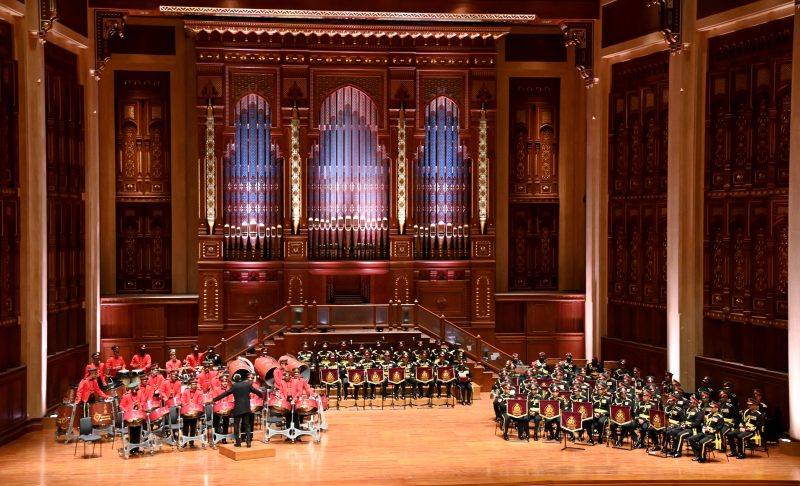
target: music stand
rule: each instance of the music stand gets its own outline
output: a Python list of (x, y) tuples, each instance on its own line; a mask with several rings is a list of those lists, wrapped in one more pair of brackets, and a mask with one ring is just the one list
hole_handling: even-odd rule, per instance
[[(417, 367), (415, 370), (415, 376), (417, 383), (428, 384), (430, 389), (430, 384), (434, 379), (434, 375), (432, 367), (428, 366), (424, 366), (422, 367)], [(432, 407), (432, 390), (430, 390), (428, 407)]]
[[(510, 398), (506, 400), (506, 414), (511, 417), (518, 420), (524, 419), (526, 421), (528, 420), (529, 406), (527, 398)], [(503, 431), (505, 435), (505, 423), (504, 423)], [(518, 435), (520, 432), (518, 429)]]
[(398, 386), (402, 386), (403, 396), (403, 407), (405, 408), (407, 405), (407, 401), (405, 397), (406, 392), (405, 385), (405, 367), (389, 367), (387, 381), (393, 385), (392, 401), (391, 404), (393, 408), (395, 405), (395, 395), (398, 391)]
[[(366, 370), (367, 376), (367, 380), (368, 384), (373, 385), (379, 386), (383, 383), (385, 376), (384, 370), (381, 366), (377, 368), (370, 368)], [(385, 408), (384, 407), (384, 399), (383, 392), (381, 389), (381, 409)], [(370, 406), (373, 407), (372, 400), (370, 400)], [(366, 395), (365, 400), (366, 402)]]
[[(337, 410), (339, 409), (341, 398), (341, 382), (339, 373), (339, 369), (334, 367), (335, 368), (326, 368), (320, 369), (320, 381), (322, 385), (326, 385), (328, 387), (335, 386), (337, 390)], [(325, 391), (329, 401), (330, 401), (329, 388)]]
[[(562, 411), (560, 418), (560, 426), (562, 430), (570, 432), (574, 437), (576, 433), (581, 431), (583, 429), (581, 412), (575, 411)], [(585, 450), (581, 447), (569, 446), (566, 433), (564, 433), (564, 445), (561, 449), (562, 451), (566, 449)]]
[[(610, 426), (615, 426), (622, 427), (631, 423), (632, 419), (632, 413), (630, 407), (618, 405), (611, 405), (609, 419)], [(629, 450), (633, 450), (633, 440), (631, 437), (631, 446)], [(612, 434), (608, 433), (608, 441), (611, 441)], [(614, 444), (613, 448), (623, 449), (622, 447), (618, 447)]]
[(561, 402), (558, 400), (540, 400), (540, 414), (543, 420), (543, 426), (546, 427), (547, 420), (551, 420), (560, 418), (561, 412)]
[[(354, 386), (354, 391), (360, 386), (364, 385), (365, 388), (364, 393), (363, 406), (362, 408), (366, 409), (366, 389), (365, 370), (360, 368), (348, 369), (348, 380), (350, 384)], [(354, 400), (356, 409), (358, 407), (357, 400)]]
[[(650, 425), (657, 433), (661, 438), (662, 444), (664, 441), (664, 431), (667, 424), (668, 423), (665, 412), (659, 410), (651, 409), (649, 413), (650, 421)], [(662, 447), (662, 452), (660, 455), (663, 458), (668, 456), (668, 452), (665, 447)], [(659, 455), (658, 453), (653, 453), (650, 447), (645, 451), (650, 455)]]
[[(454, 370), (454, 366), (440, 366), (436, 368), (437, 382), (445, 384), (454, 382), (456, 376)], [(450, 390), (451, 390), (449, 398), (443, 406), (449, 406), (454, 408), (455, 404), (455, 398), (451, 384)]]
[(593, 438), (592, 436), (593, 432), (591, 424), (593, 420), (593, 407), (592, 403), (588, 402), (573, 402), (572, 407), (573, 411), (577, 412), (581, 415), (582, 429), (584, 422), (589, 422), (591, 427), (587, 430), (589, 437), (590, 441), (590, 445), (594, 446)]

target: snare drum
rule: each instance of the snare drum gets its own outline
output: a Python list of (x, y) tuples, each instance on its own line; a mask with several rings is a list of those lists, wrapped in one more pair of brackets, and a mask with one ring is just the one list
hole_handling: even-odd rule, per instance
[(110, 401), (99, 401), (90, 405), (90, 414), (92, 421), (92, 426), (96, 428), (107, 428), (111, 426), (113, 422), (113, 403)]
[(146, 420), (147, 416), (145, 412), (141, 410), (131, 410), (131, 411), (123, 413), (124, 424), (128, 426), (139, 426), (143, 424)]
[(316, 413), (318, 409), (318, 405), (316, 399), (308, 398), (309, 397), (304, 397), (297, 400), (296, 407), (296, 411), (299, 416), (307, 416), (312, 415)]

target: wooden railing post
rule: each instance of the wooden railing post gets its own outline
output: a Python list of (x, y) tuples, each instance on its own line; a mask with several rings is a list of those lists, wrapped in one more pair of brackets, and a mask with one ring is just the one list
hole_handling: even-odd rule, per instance
[(482, 343), (482, 339), (480, 335), (481, 334), (477, 334), (475, 340), (476, 338), (476, 347), (475, 354), (478, 359), (478, 362), (483, 362), (483, 358), (481, 355)]
[(317, 313), (318, 311), (315, 299), (311, 304), (311, 308), (312, 316), (311, 314), (312, 322), (311, 327), (314, 332), (316, 332), (318, 328), (318, 318)]
[(412, 330), (418, 330), (418, 326), (419, 302), (415, 298), (414, 303), (413, 318), (412, 327), (411, 325)]
[(395, 326), (396, 320), (397, 318), (395, 310), (395, 304), (394, 302), (391, 298), (388, 303), (389, 303), (388, 329), (388, 330), (392, 331)]
[(304, 332), (308, 330), (309, 322), (309, 314), (308, 303), (305, 299), (303, 302), (303, 326), (302, 328)]
[(439, 339), (440, 339), (444, 340), (445, 332), (445, 317), (443, 313), (439, 317)]

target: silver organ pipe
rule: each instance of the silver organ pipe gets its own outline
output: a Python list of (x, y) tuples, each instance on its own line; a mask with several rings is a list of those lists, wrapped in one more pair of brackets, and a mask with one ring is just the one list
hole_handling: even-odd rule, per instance
[(459, 108), (450, 98), (440, 96), (429, 103), (425, 112), (425, 142), (417, 150), (414, 163), (415, 177), (414, 199), (415, 203), (414, 247), (416, 259), (465, 259), (469, 257), (469, 221), (470, 165), (465, 146), (460, 142), (459, 129)]
[(318, 260), (371, 260), (388, 258), (389, 171), (385, 148), (378, 143), (378, 117), (376, 105), (360, 90), (348, 86), (338, 89), (323, 101), (320, 111), (319, 141), (313, 146), (309, 164), (309, 191), (307, 195), (309, 211), (309, 257)]
[(283, 160), (276, 145), (271, 143), (270, 134), (271, 116), (269, 106), (265, 99), (255, 94), (248, 94), (236, 104), (234, 112), (234, 140), (226, 146), (224, 160), (224, 194), (223, 198), (224, 214), (223, 236), (225, 259), (230, 260), (276, 260), (282, 258), (281, 249), (282, 188)]

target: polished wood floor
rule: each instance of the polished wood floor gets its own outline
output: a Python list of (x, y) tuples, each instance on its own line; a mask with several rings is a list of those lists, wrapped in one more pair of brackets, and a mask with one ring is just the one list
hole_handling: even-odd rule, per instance
[(727, 461), (720, 453), (714, 463), (698, 464), (687, 458), (669, 459), (648, 456), (642, 451), (615, 450), (600, 446), (562, 451), (559, 443), (505, 441), (495, 435), (490, 400), (486, 394), (471, 407), (368, 410), (332, 410), (327, 414), (331, 429), (324, 434), (321, 443), (292, 444), (273, 440), (277, 456), (267, 459), (235, 462), (212, 450), (163, 451), (153, 456), (137, 456), (125, 461), (106, 442), (102, 457), (82, 459), (80, 445), (77, 457), (73, 457), (73, 446), (53, 442), (53, 431), (34, 432), (0, 448), (0, 486), (15, 484), (55, 484), (68, 481), (78, 485), (132, 485), (257, 484), (335, 484), (384, 485), (407, 484), (430, 485), (486, 484), (666, 484), (674, 482), (716, 484), (761, 484), (771, 481), (800, 484), (800, 458), (782, 454), (778, 448), (771, 448), (771, 458), (758, 453), (754, 458)]

